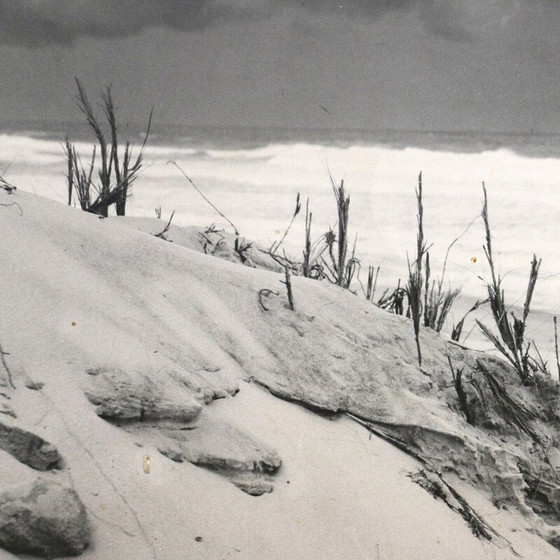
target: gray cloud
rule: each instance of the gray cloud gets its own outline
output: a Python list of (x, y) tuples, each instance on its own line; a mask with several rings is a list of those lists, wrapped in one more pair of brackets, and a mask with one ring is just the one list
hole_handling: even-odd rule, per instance
[[(482, 37), (488, 29), (508, 22), (522, 4), (527, 4), (527, 0), (291, 0), (293, 4), (311, 12), (345, 16), (366, 21), (376, 20), (390, 13), (412, 13), (417, 16), (419, 24), (431, 34), (456, 42), (470, 42)], [(534, 0), (536, 4), (552, 0)]]
[(32, 0), (0, 0), (0, 42), (17, 45), (38, 46), (49, 44), (71, 45), (80, 37), (111, 37), (116, 38), (130, 36), (150, 27), (164, 26), (184, 31), (195, 31), (230, 20), (264, 17), (270, 13), (270, 7), (266, 1), (250, 0), (43, 0), (39, 2)]
[(342, 15), (348, 15), (354, 17), (362, 17), (370, 19), (377, 19), (387, 12), (403, 9), (418, 2), (420, 0), (292, 0), (293, 4), (298, 5), (309, 10), (336, 13)]
[(185, 32), (194, 31), (233, 20), (239, 21), (264, 18), (287, 8), (304, 12), (336, 15), (367, 20), (375, 20), (390, 12), (416, 10), (420, 24), (432, 33), (454, 41), (472, 41), (490, 20), (503, 20), (505, 14), (509, 14), (521, 0), (287, 0), (283, 2), (276, 0), (40, 0), (0, 0), (0, 42), (10, 44), (36, 47), (50, 44), (71, 45), (80, 37), (114, 38), (125, 37), (136, 34), (150, 27), (163, 26)]
[(519, 10), (523, 0), (425, 0), (421, 3), (420, 16), (428, 30), (451, 41), (470, 42), (482, 38), (492, 32), (507, 25)]

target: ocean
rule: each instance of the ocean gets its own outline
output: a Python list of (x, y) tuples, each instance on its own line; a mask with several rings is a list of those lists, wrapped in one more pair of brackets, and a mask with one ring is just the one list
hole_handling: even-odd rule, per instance
[[(281, 237), (293, 214), (298, 192), (304, 204), (308, 198), (313, 217), (312, 235), (315, 239), (337, 224), (331, 180), (343, 181), (350, 196), (350, 238), (356, 241), (356, 254), (360, 261), (364, 283), (369, 265), (380, 266), (378, 294), (406, 280), (408, 259), (415, 255), (417, 210), (415, 191), (420, 171), (423, 177), (424, 225), (434, 276), (440, 273), (448, 246), (459, 237), (449, 251), (445, 283), (452, 287), (463, 286), (463, 296), (456, 309), (455, 320), (476, 300), (485, 298), (484, 279), (490, 275), (483, 253), (484, 229), (480, 216), (483, 181), (487, 187), (494, 251), (509, 306), (522, 305), (528, 279), (530, 261), (534, 253), (542, 260), (528, 336), (536, 339), (551, 366), (555, 362), (552, 317), (560, 312), (560, 254), (557, 246), (560, 232), (560, 135), (452, 133), (429, 132), (195, 127), (155, 124), (146, 148), (144, 168), (128, 202), (127, 215), (153, 217), (159, 207), (165, 220), (175, 211), (174, 224), (231, 228), (194, 189), (170, 161), (176, 162), (202, 191), (235, 225), (242, 236), (268, 247)], [(11, 122), (0, 125), (0, 169), (6, 180), (23, 190), (66, 203), (66, 165), (62, 145), (67, 135), (88, 162), (93, 144), (84, 123), (34, 123)], [(304, 236), (304, 214), (302, 210), (284, 243), (287, 253), (300, 257)], [(142, 141), (142, 127), (125, 126), (120, 134), (138, 147)], [(474, 345), (485, 346), (472, 322), (466, 329)], [(491, 324), (490, 311), (482, 309), (478, 316)]]

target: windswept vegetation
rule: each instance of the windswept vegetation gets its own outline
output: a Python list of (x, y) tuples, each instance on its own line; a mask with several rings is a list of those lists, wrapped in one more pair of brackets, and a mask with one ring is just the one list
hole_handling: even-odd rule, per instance
[(114, 206), (116, 215), (124, 216), (126, 212), (126, 203), (132, 186), (138, 177), (143, 165), (143, 153), (150, 134), (153, 112), (150, 112), (143, 142), (136, 156), (132, 144), (128, 141), (121, 143), (115, 105), (112, 94), (111, 86), (107, 86), (101, 94), (101, 104), (104, 120), (97, 115), (80, 80), (76, 79), (78, 91), (77, 104), (97, 142), (87, 160), (88, 164), (84, 163), (74, 144), (67, 138), (64, 147), (67, 164), (67, 189), (69, 206), (76, 198), (82, 210), (105, 217), (108, 216), (110, 206)]
[(422, 357), (420, 341), (420, 323), (423, 311), (422, 304), (422, 296), (423, 276), (422, 265), (424, 257), (427, 253), (427, 246), (424, 238), (423, 219), (422, 184), (422, 174), (420, 173), (418, 179), (418, 187), (416, 191), (417, 203), (418, 208), (417, 221), (418, 228), (417, 237), (416, 258), (413, 263), (408, 262), (409, 279), (405, 290), (408, 300), (410, 314), (413, 323), (417, 350), (419, 367), (422, 367)]
[(495, 334), (488, 326), (477, 320), (478, 325), (483, 333), (493, 344), (498, 351), (510, 362), (517, 372), (522, 382), (527, 383), (540, 362), (531, 353), (532, 343), (526, 340), (525, 333), (532, 300), (542, 260), (533, 255), (530, 267), (528, 286), (526, 292), (521, 318), (517, 317), (513, 311), (506, 305), (505, 294), (502, 284), (502, 277), (497, 271), (492, 246), (492, 239), (488, 208), (488, 200), (486, 188), (483, 182), (483, 199), (482, 216), (485, 228), (486, 240), (484, 251), (490, 270), (490, 279), (486, 281), (486, 287), (494, 321), (499, 334)]

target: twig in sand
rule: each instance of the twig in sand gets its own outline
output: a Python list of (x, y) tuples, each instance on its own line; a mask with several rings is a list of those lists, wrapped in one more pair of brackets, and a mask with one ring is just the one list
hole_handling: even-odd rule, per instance
[(536, 370), (545, 375), (550, 375), (550, 371), (548, 367), (548, 363), (543, 357), (536, 343), (533, 340), (528, 346), (532, 345), (535, 355), (531, 359), (531, 363), (536, 369)]
[(0, 204), (0, 206), (5, 207), (9, 207), (14, 206), (18, 208), (21, 216), (23, 215), (23, 211), (20, 205), (16, 202), (11, 202), (13, 203), (4, 204)]
[(373, 302), (379, 274), (380, 266), (377, 266), (377, 270), (373, 265), (368, 268), (368, 276), (366, 296), (367, 300)]
[(307, 198), (306, 205), (305, 235), (305, 242), (303, 254), (303, 276), (307, 278), (311, 276), (311, 236), (312, 214), (309, 210), (309, 198)]
[[(168, 231), (169, 233), (170, 226), (174, 216), (175, 212), (176, 211), (173, 211), (170, 217), (163, 230), (158, 233), (154, 234), (154, 236), (164, 240), (168, 242), (167, 235)], [(161, 215), (161, 206), (160, 208), (160, 217)]]
[(14, 389), (16, 388), (13, 382), (13, 378), (12, 373), (6, 361), (5, 356), (9, 355), (9, 353), (4, 351), (0, 343), (0, 360), (7, 373), (8, 381), (11, 387)]
[(410, 475), (411, 480), (423, 488), (435, 498), (440, 499), (453, 511), (460, 514), (467, 523), (476, 537), (492, 541), (493, 535), (501, 538), (509, 544), (512, 551), (516, 556), (520, 556), (513, 549), (510, 543), (493, 529), (480, 517), (463, 496), (458, 493), (454, 488), (445, 481), (439, 473), (423, 469)]
[(285, 281), (281, 283), (286, 284), (288, 300), (290, 310), (294, 311), (295, 309), (294, 305), (292, 289), (291, 280), (291, 276), (289, 271), (289, 267), (285, 266)]
[(234, 224), (208, 199), (200, 189), (185, 172), (176, 162), (171, 160), (166, 163), (171, 164), (178, 168), (178, 169), (183, 175), (191, 185), (208, 204), (223, 218), (232, 226), (236, 235), (239, 236), (239, 232)]
[(236, 236), (234, 243), (234, 251), (239, 257), (242, 264), (250, 264), (254, 266), (248, 254), (249, 249), (252, 247), (252, 243), (240, 242), (240, 238)]
[(0, 188), (1, 188), (10, 194), (14, 191), (17, 190), (17, 187), (7, 182), (1, 174), (0, 177)]
[(557, 320), (557, 316), (554, 316), (553, 320), (554, 322), (554, 327), (555, 349), (555, 356), (556, 358), (557, 372), (560, 379), (560, 361), (559, 354), (558, 337)]
[(399, 438), (392, 435), (371, 422), (347, 412), (346, 415), (364, 427), (371, 433), (379, 437), (419, 461), (425, 467), (422, 471), (430, 473), (430, 478), (437, 481), (438, 493), (442, 492), (449, 493), (457, 503), (452, 505), (449, 500), (445, 500), (448, 506), (463, 517), (475, 535), (486, 540), (493, 540), (493, 535), (507, 544), (515, 556), (520, 556), (514, 549), (510, 542), (489, 525), (472, 507), (463, 496), (448, 483), (444, 479), (441, 473), (424, 457), (419, 453), (412, 449), (406, 442)]
[(279, 292), (268, 289), (261, 289), (258, 294), (259, 303), (263, 309), (264, 310), (269, 312), (269, 308), (264, 305), (263, 301), (263, 297), (267, 297), (271, 295), (279, 296)]
[(290, 230), (293, 223), (295, 219), (299, 213), (301, 209), (300, 197), (300, 193), (298, 191), (296, 199), (296, 207), (290, 222), (282, 237), (279, 242), (274, 242), (270, 249), (270, 253), (273, 254), (277, 251), (282, 244)]

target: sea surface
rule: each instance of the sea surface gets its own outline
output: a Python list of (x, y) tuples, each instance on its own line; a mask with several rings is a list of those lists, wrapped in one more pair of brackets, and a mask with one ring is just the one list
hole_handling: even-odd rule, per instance
[[(424, 223), (434, 277), (441, 273), (447, 249), (456, 240), (449, 251), (444, 282), (451, 287), (462, 286), (464, 295), (456, 310), (454, 320), (477, 299), (485, 299), (484, 280), (490, 276), (483, 252), (484, 230), (480, 216), (483, 181), (487, 187), (494, 251), (509, 306), (522, 306), (533, 253), (543, 260), (534, 298), (529, 335), (537, 339), (551, 366), (554, 361), (552, 317), (560, 312), (560, 135), (383, 131), (195, 127), (154, 124), (144, 155), (144, 168), (128, 202), (128, 216), (153, 216), (159, 207), (164, 221), (175, 211), (174, 224), (232, 227), (202, 198), (172, 162), (176, 163), (248, 240), (257, 240), (267, 248), (282, 236), (294, 212), (298, 192), (313, 214), (312, 238), (318, 238), (337, 223), (331, 181), (343, 181), (350, 196), (350, 238), (356, 241), (356, 254), (361, 264), (364, 283), (368, 265), (380, 266), (378, 294), (406, 280), (408, 259), (413, 260), (415, 252), (417, 213), (416, 190), (420, 171), (423, 178)], [(8, 122), (0, 125), (0, 169), (6, 180), (24, 190), (67, 204), (66, 167), (63, 145), (66, 136), (75, 143), (86, 165), (91, 157), (92, 139), (83, 123)], [(304, 208), (283, 244), (287, 252), (297, 258), (301, 257), (304, 235)], [(126, 124), (120, 135), (139, 148), (143, 139), (143, 128)], [(477, 344), (481, 342), (472, 323), (466, 330)], [(481, 310), (479, 317), (490, 321), (490, 310)]]

